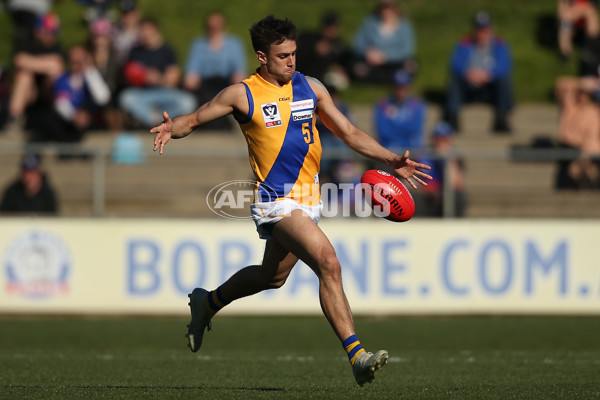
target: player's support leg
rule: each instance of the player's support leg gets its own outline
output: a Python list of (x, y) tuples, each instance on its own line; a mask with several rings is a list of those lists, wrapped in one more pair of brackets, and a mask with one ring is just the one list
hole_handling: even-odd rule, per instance
[(365, 351), (356, 337), (351, 309), (342, 287), (341, 267), (331, 243), (318, 226), (308, 217), (297, 209), (277, 223), (273, 229), (273, 237), (308, 265), (316, 274), (319, 279), (319, 292), (321, 307), (330, 324), (347, 352), (357, 384), (361, 385), (374, 379), (374, 372), (384, 366), (389, 358), (386, 350), (380, 350), (374, 355)]
[(238, 271), (214, 291), (209, 292), (201, 288), (197, 288), (189, 295), (190, 301), (191, 320), (188, 326), (188, 345), (193, 352), (199, 351), (205, 330), (211, 330), (211, 319), (217, 312), (232, 301), (254, 294), (267, 289), (279, 288), (284, 284), (298, 258), (285, 249), (277, 242), (273, 240), (267, 240), (262, 264), (249, 266)]

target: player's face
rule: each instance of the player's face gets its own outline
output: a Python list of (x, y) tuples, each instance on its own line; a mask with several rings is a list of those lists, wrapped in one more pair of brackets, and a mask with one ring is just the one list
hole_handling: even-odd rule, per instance
[(266, 61), (265, 62), (268, 72), (279, 82), (289, 82), (292, 78), (295, 71), (296, 59), (296, 41), (287, 40), (282, 43), (277, 45), (273, 44), (271, 45), (269, 53), (265, 57)]

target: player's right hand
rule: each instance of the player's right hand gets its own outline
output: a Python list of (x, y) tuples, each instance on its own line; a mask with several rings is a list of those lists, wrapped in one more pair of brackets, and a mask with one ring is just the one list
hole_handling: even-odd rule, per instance
[(165, 147), (166, 143), (171, 139), (173, 131), (173, 122), (166, 111), (163, 111), (163, 122), (159, 125), (151, 129), (150, 132), (156, 134), (154, 140), (154, 146), (153, 150), (155, 151), (159, 150), (159, 154), (162, 155)]

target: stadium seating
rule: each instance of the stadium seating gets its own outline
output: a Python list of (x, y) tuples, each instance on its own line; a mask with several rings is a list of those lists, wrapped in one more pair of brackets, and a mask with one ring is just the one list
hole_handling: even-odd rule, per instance
[[(518, 162), (509, 160), (509, 148), (516, 144), (526, 144), (539, 135), (555, 136), (558, 111), (553, 105), (524, 105), (515, 110), (513, 117), (514, 134), (510, 135), (493, 135), (488, 131), (493, 113), (486, 107), (474, 105), (466, 107), (463, 113), (463, 132), (455, 138), (456, 146), (465, 152), (467, 165), (467, 191), (469, 198), (467, 217), (600, 217), (600, 209), (596, 206), (600, 198), (600, 192), (557, 191), (554, 187), (555, 161)], [(235, 132), (200, 132), (180, 141), (171, 141), (165, 155), (150, 154), (141, 165), (116, 165), (111, 163), (109, 156), (105, 157), (105, 206), (103, 211), (106, 216), (159, 217), (213, 217), (206, 203), (206, 195), (213, 186), (226, 181), (240, 179), (251, 179), (246, 152), (246, 143), (235, 127)], [(93, 216), (93, 161), (89, 159), (61, 160), (49, 154), (44, 161), (44, 166), (58, 192), (62, 216)], [(2, 188), (17, 174), (19, 154), (4, 154), (0, 159), (0, 167), (6, 172), (0, 176), (0, 184)], [(104, 132), (90, 133), (85, 140), (85, 146), (110, 151), (115, 136)], [(357, 125), (366, 130), (373, 131), (370, 107), (355, 107), (354, 114)], [(432, 105), (428, 116), (427, 133), (439, 118), (440, 111)], [(151, 152), (152, 137), (148, 133), (138, 132), (139, 137), (147, 143), (146, 149)], [(0, 135), (0, 143), (14, 143), (14, 139)]]

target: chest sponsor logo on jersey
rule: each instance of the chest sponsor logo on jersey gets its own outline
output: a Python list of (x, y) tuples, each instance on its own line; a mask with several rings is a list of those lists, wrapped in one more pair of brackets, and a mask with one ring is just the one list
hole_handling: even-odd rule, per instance
[(292, 120), (295, 121), (310, 119), (312, 119), (313, 115), (313, 111), (311, 110), (305, 110), (307, 111), (303, 111), (292, 113)]
[(274, 127), (282, 125), (282, 121), (276, 101), (271, 103), (263, 104), (261, 106), (264, 122), (265, 120), (265, 126), (268, 128)]
[(313, 109), (314, 107), (314, 103), (313, 99), (304, 99), (306, 100), (302, 100), (289, 103), (290, 108), (292, 111), (296, 111), (304, 109)]

